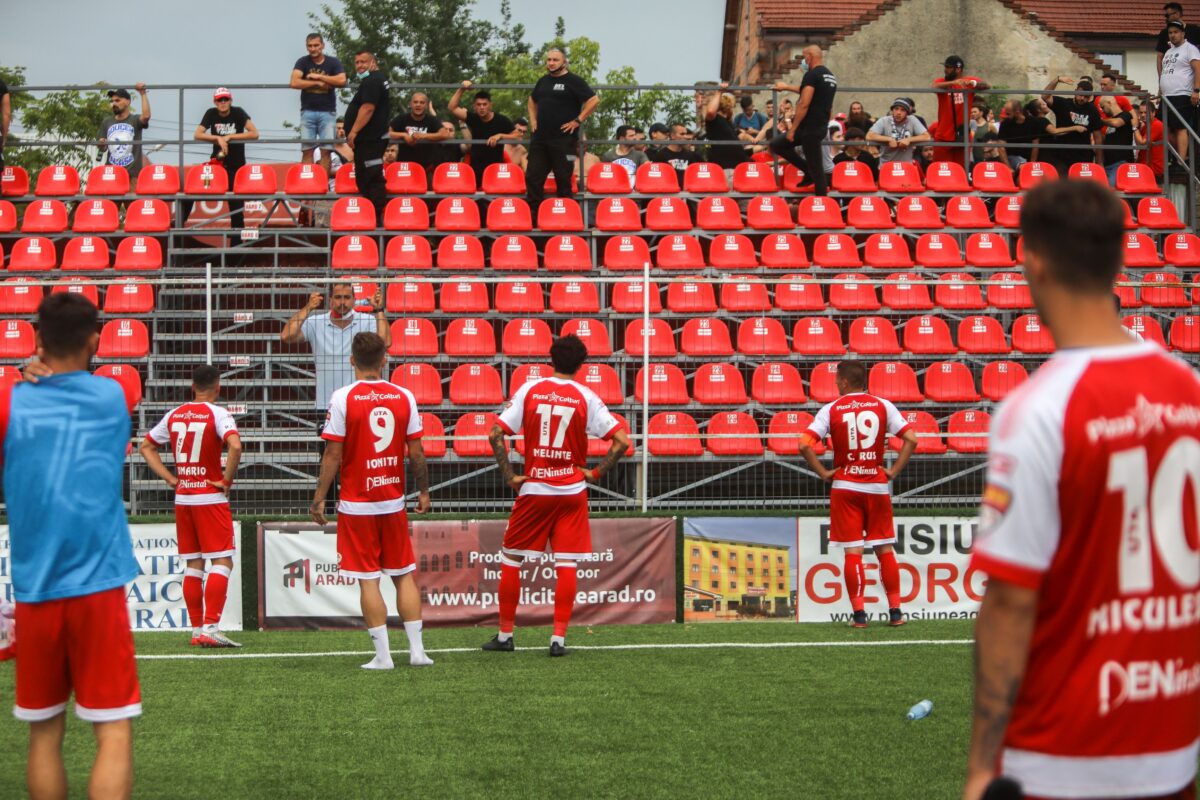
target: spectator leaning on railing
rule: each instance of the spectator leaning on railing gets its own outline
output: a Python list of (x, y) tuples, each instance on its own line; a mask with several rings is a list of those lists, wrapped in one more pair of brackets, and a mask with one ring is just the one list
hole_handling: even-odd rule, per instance
[(1036, 103), (1043, 102), (1037, 99), (1023, 106), (1020, 100), (1013, 99), (1007, 102), (1004, 109), (1004, 118), (999, 125), (999, 138), (1005, 145), (1027, 145), (1033, 147), (1019, 147), (1012, 149), (1006, 148), (1011, 168), (1018, 169), (1024, 162), (1036, 160), (1036, 146), (1046, 132), (1049, 122), (1045, 117), (1037, 114)]
[[(944, 60), (944, 76), (934, 80), (933, 87), (938, 90), (938, 120), (931, 128), (935, 142), (964, 142), (966, 138), (969, 110), (973, 104), (974, 90), (986, 90), (991, 87), (980, 78), (963, 74), (965, 66), (963, 59), (953, 54)], [(948, 161), (965, 163), (966, 155), (961, 149), (944, 146), (933, 147), (932, 158), (933, 163)]]
[(131, 97), (125, 88), (109, 90), (108, 95), (111, 102), (112, 114), (101, 122), (99, 130), (100, 149), (105, 152), (104, 163), (125, 167), (134, 180), (144, 163), (141, 143), (142, 131), (148, 127), (151, 115), (148, 93), (143, 82), (138, 82), (135, 87), (139, 94), (141, 103), (141, 113), (134, 115), (130, 111)]
[[(1104, 143), (1106, 147), (1101, 152), (1109, 184), (1115, 188), (1118, 168), (1123, 164), (1132, 161), (1133, 130), (1138, 126), (1138, 116), (1136, 112), (1122, 110), (1115, 97), (1103, 97), (1101, 104), (1102, 123), (1106, 126), (1104, 130)], [(1117, 146), (1123, 149), (1107, 149), (1111, 146)]]
[[(1047, 132), (1055, 137), (1054, 144), (1075, 145), (1069, 149), (1051, 149), (1044, 156), (1044, 160), (1054, 163), (1064, 176), (1072, 164), (1096, 161), (1097, 152), (1090, 145), (1100, 144), (1101, 115), (1089, 95), (1076, 95), (1072, 98), (1046, 94), (1041, 97), (1055, 114), (1055, 125), (1047, 128)], [(1059, 76), (1047, 85), (1046, 92), (1054, 91), (1059, 84), (1068, 85), (1075, 83), (1068, 76)], [(1090, 81), (1080, 80), (1076, 88), (1082, 92), (1093, 92), (1093, 86)]]
[(484, 171), (489, 165), (503, 163), (505, 154), (504, 143), (520, 139), (522, 135), (515, 133), (514, 123), (506, 116), (494, 111), (490, 93), (486, 90), (479, 90), (475, 93), (470, 111), (459, 104), (463, 93), (472, 86), (471, 80), (464, 80), (449, 101), (447, 110), (454, 116), (465, 123), (472, 139), (486, 140), (486, 144), (471, 144), (469, 151), (470, 164), (476, 175), (477, 185), (481, 187)]
[[(296, 61), (291, 74), (290, 85), (301, 92), (301, 163), (313, 163), (317, 140), (330, 140), (335, 137), (336, 121), (336, 90), (347, 85), (347, 77), (343, 66), (337, 58), (324, 55), (324, 38), (318, 33), (310, 33), (306, 38), (307, 54)], [(331, 144), (322, 144), (320, 162), (328, 176), (331, 171)]]
[[(240, 107), (232, 106), (232, 94), (227, 88), (219, 87), (213, 92), (214, 107), (207, 110), (193, 134), (197, 141), (213, 142), (211, 157), (227, 172), (228, 185), (232, 188), (237, 170), (246, 164), (244, 141), (259, 139), (259, 133), (248, 113)], [(230, 200), (228, 204), (230, 211), (230, 228), (238, 231), (244, 227), (243, 211), (244, 203), (240, 201)], [(183, 223), (187, 220), (192, 205), (191, 201), (183, 201), (184, 212)]]
[(442, 161), (438, 143), (451, 137), (452, 130), (448, 132), (443, 129), (442, 121), (430, 110), (428, 97), (424, 92), (413, 92), (410, 98), (408, 111), (397, 115), (390, 121), (388, 137), (399, 145), (397, 156), (398, 160), (420, 164), (427, 171), (427, 180), (432, 181), (432, 168)]
[(880, 145), (879, 161), (886, 164), (895, 161), (912, 162), (916, 154), (913, 145), (931, 140), (931, 136), (922, 122), (911, 114), (912, 107), (907, 98), (896, 97), (891, 105), (890, 114), (877, 120), (866, 134), (866, 140)]
[(1147, 97), (1139, 107), (1139, 125), (1134, 132), (1135, 143), (1140, 147), (1149, 145), (1148, 149), (1138, 150), (1138, 162), (1149, 166), (1155, 177), (1161, 181), (1164, 171), (1164, 153), (1163, 149), (1164, 129), (1162, 122), (1158, 118), (1152, 100)]

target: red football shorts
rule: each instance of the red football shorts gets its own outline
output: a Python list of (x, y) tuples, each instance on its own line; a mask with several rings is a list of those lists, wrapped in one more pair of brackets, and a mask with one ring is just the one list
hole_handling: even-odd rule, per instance
[(407, 513), (402, 510), (391, 514), (371, 515), (354, 515), (339, 513), (337, 517), (337, 548), (339, 559), (339, 575), (364, 579), (378, 578), (383, 574), (395, 577), (411, 572), (415, 569), (415, 558), (408, 527)]
[(533, 557), (541, 555), (546, 549), (548, 544), (556, 557), (578, 559), (591, 557), (591, 542), (587, 500), (587, 490), (571, 495), (520, 495), (515, 502), (504, 535), (502, 551), (514, 555)]
[(175, 510), (178, 548), (180, 557), (186, 559), (204, 558), (209, 559), (234, 555), (236, 551), (230, 507), (227, 502), (206, 505), (176, 505)]
[(831, 489), (831, 519), (830, 544), (842, 546), (862, 546), (864, 542), (868, 546), (891, 544), (896, 541), (890, 494), (871, 494), (845, 489)]
[(20, 638), (16, 658), (16, 703), (13, 714), (19, 719), (30, 722), (48, 720), (63, 712), (74, 689), (77, 715), (88, 722), (107, 722), (141, 715), (140, 690), (136, 669), (134, 647), (123, 586), (98, 593), (32, 604), (17, 603), (15, 619)]

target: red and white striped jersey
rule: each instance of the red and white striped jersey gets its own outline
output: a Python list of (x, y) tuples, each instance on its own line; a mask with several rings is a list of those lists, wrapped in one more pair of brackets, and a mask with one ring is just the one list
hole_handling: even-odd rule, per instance
[(238, 433), (234, 417), (224, 408), (210, 403), (189, 402), (170, 410), (145, 437), (160, 447), (170, 444), (173, 451), (177, 479), (175, 502), (179, 505), (206, 505), (228, 502), (225, 493), (207, 482), (223, 480), (222, 454), (225, 442), (230, 436)]
[(338, 512), (353, 515), (370, 515), (394, 513), (405, 509), (405, 462), (408, 442), (422, 436), (422, 424), (414, 396), (408, 390), (385, 381), (361, 380), (333, 392), (322, 437), (327, 440), (344, 443), (341, 461)]
[(898, 435), (911, 426), (890, 401), (863, 392), (845, 395), (823, 407), (814, 418), (805, 433), (817, 442), (831, 436), (836, 470), (832, 487), (873, 494), (888, 494), (887, 477), (882, 471), (888, 435)]
[(619, 424), (598, 396), (588, 388), (573, 381), (551, 377), (538, 381), (530, 381), (521, 387), (499, 417), (499, 425), (509, 436), (524, 433), (526, 482), (521, 485), (521, 494), (548, 495), (569, 495), (584, 491), (587, 485), (581, 471), (586, 465), (588, 435), (608, 440), (615, 432)]
[(1038, 591), (1038, 608), (1026, 673), (1013, 707), (1001, 758), (1001, 770), (1019, 780), (1028, 794), (1046, 797), (1122, 797), (1167, 795), (1194, 780), (1200, 743), (1200, 381), (1193, 371), (1152, 344), (1061, 350), (1002, 404), (993, 425), (980, 532), (971, 564), (993, 578)]

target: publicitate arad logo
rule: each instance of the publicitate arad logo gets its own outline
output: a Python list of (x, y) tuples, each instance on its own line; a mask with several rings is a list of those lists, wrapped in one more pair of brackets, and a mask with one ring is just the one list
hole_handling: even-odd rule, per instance
[(297, 588), (302, 582), (305, 593), (311, 593), (311, 568), (309, 559), (299, 559), (283, 566), (283, 585), (287, 588)]

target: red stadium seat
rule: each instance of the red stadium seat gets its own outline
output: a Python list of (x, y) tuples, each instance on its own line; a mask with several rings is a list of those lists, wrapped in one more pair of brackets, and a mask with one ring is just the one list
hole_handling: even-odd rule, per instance
[(812, 263), (816, 266), (826, 268), (857, 268), (862, 266), (854, 240), (847, 234), (836, 233), (820, 234), (813, 244)]
[(799, 204), (797, 214), (798, 224), (802, 227), (809, 229), (841, 229), (845, 227), (841, 210), (836, 201), (826, 197), (810, 196), (802, 199)]
[(753, 244), (748, 237), (741, 234), (722, 234), (713, 238), (710, 244), (708, 260), (710, 266), (719, 269), (741, 270), (758, 268), (758, 261)]
[(5, 279), (0, 285), (0, 314), (17, 314), (24, 315), (36, 313), (38, 307), (43, 298), (43, 291), (40, 285), (28, 278), (17, 277)]
[(1080, 162), (1071, 165), (1068, 171), (1068, 178), (1073, 179), (1088, 179), (1103, 183), (1107, 186), (1108, 182), (1103, 166), (1090, 162)]
[(580, 206), (574, 199), (553, 197), (543, 200), (538, 210), (537, 221), (538, 229), (544, 231), (582, 231), (585, 227)]
[(698, 278), (670, 283), (667, 288), (666, 301), (667, 310), (679, 314), (707, 314), (717, 311), (717, 303), (712, 284), (702, 278)]
[(111, 233), (118, 230), (120, 222), (117, 206), (113, 201), (105, 199), (94, 199), (81, 202), (75, 208), (72, 230), (77, 233)]
[(966, 174), (962, 166), (958, 163), (943, 161), (931, 165), (926, 173), (925, 184), (927, 191), (938, 193), (965, 193), (971, 191)]
[(591, 363), (583, 366), (576, 376), (576, 380), (594, 391), (606, 405), (619, 405), (625, 402), (624, 390), (619, 375), (611, 366), (604, 364)]
[[(165, 232), (171, 228), (172, 222), (171, 210), (167, 203), (162, 200), (156, 198), (135, 200), (127, 205), (124, 223), (124, 229), (126, 233), (160, 233)], [(145, 175), (145, 170), (140, 174)]]
[(338, 237), (334, 242), (331, 257), (331, 265), (334, 270), (374, 270), (380, 266), (380, 261), (378, 245), (374, 237), (355, 234)]
[(806, 398), (802, 380), (797, 368), (789, 363), (779, 363), (773, 362), (761, 364), (755, 368), (751, 382), (751, 396), (755, 402), (767, 405), (796, 405), (806, 402)]
[(29, 193), (30, 184), (28, 175), (24, 168), (17, 166), (5, 166), (0, 172), (0, 195), (7, 197), (23, 197)]
[(432, 313), (435, 309), (435, 297), (433, 284), (429, 281), (417, 279), (411, 279), (404, 281), (389, 283), (385, 293), (386, 311), (393, 313), (398, 313), (403, 315)]
[(420, 441), (424, 455), (428, 458), (440, 458), (445, 456), (448, 450), (443, 423), (436, 415), (430, 412), (420, 412), (423, 434)]
[(770, 230), (790, 230), (796, 227), (787, 204), (783, 198), (768, 195), (751, 198), (747, 207), (747, 225), (752, 229), (761, 231)]
[(910, 366), (904, 363), (884, 360), (873, 365), (869, 371), (868, 390), (870, 394), (895, 402), (923, 402), (925, 398), (918, 385), (916, 374)]
[(582, 237), (568, 234), (552, 237), (546, 242), (544, 257), (545, 267), (548, 271), (557, 272), (588, 271), (592, 269), (592, 261), (591, 252), (587, 242)]
[(966, 243), (966, 263), (972, 266), (987, 268), (1005, 268), (1014, 266), (1014, 262), (1010, 255), (1007, 243), (1003, 237), (993, 233), (985, 232), (971, 234)]
[[(383, 225), (385, 229), (396, 231), (425, 231), (429, 229), (430, 215), (425, 201), (418, 197), (397, 197), (390, 200), (385, 207)], [(374, 228), (374, 222), (372, 218), (370, 227)]]
[(920, 265), (931, 268), (960, 267), (964, 264), (957, 242), (952, 236), (938, 233), (927, 233), (920, 236), (916, 245), (915, 262)]
[(415, 318), (402, 318), (393, 322), (391, 326), (392, 343), (389, 349), (389, 355), (409, 357), (435, 356), (439, 353), (437, 332), (431, 320)]
[(60, 266), (65, 271), (82, 271), (103, 270), (108, 268), (110, 263), (110, 255), (107, 243), (102, 237), (83, 236), (73, 238), (68, 241), (64, 249)]
[(1026, 162), (1022, 164), (1019, 171), (1018, 182), (1020, 190), (1027, 191), (1043, 181), (1048, 180), (1057, 180), (1059, 176), (1057, 170), (1052, 163), (1037, 161), (1039, 162)]
[(1024, 264), (1024, 236), (1018, 236), (1014, 256), (1015, 264)]
[(980, 310), (986, 307), (980, 288), (975, 278), (971, 274), (960, 272), (951, 272), (940, 275), (938, 280), (946, 283), (939, 283), (935, 288), (935, 303), (945, 309), (952, 310)]
[[(436, 230), (450, 232), (474, 232), (480, 230), (480, 220), (478, 207), (474, 201), (468, 198), (456, 197), (448, 197), (441, 200), (437, 205), (434, 217), (434, 226)], [(449, 165), (443, 164), (438, 167)]]
[(490, 310), (487, 287), (482, 281), (474, 280), (468, 276), (454, 276), (447, 282), (442, 284), (440, 295), (440, 306), (442, 313), (452, 315), (462, 315), (485, 314)]
[(903, 198), (896, 203), (896, 224), (907, 230), (933, 230), (942, 229), (945, 224), (941, 218), (938, 206), (931, 198), (916, 195)]
[(554, 313), (573, 314), (590, 314), (599, 313), (600, 309), (598, 290), (596, 284), (590, 281), (572, 281), (552, 284), (550, 290), (550, 308)]
[(1137, 222), (1140, 226), (1158, 230), (1182, 229), (1186, 226), (1180, 221), (1174, 205), (1170, 200), (1162, 197), (1143, 197), (1138, 204)]
[(673, 231), (690, 230), (693, 226), (691, 216), (686, 203), (681, 198), (669, 197), (658, 197), (651, 199), (647, 205), (645, 223), (647, 228), (652, 231)]
[(981, 388), (983, 396), (990, 400), (998, 402), (1004, 399), (1009, 393), (1027, 380), (1028, 376), (1027, 372), (1021, 364), (1013, 361), (993, 361), (986, 364), (983, 371), (981, 383)]
[(632, 190), (628, 171), (623, 167), (610, 162), (596, 163), (588, 170), (586, 184), (588, 191), (593, 194), (629, 194)]
[(939, 317), (931, 315), (923, 315), (909, 320), (904, 326), (904, 349), (910, 353), (927, 355), (956, 353), (957, 349), (951, 339), (950, 332), (946, 322)]
[(1161, 308), (1170, 308), (1187, 307), (1189, 304), (1185, 289), (1178, 276), (1171, 273), (1161, 272), (1153, 272), (1145, 275), (1144, 280), (1148, 285), (1143, 287), (1141, 291), (1142, 302), (1147, 306)]
[(531, 231), (533, 226), (529, 208), (524, 199), (515, 197), (505, 197), (492, 201), (487, 208), (487, 227), (489, 231), (498, 232), (512, 232)]
[(656, 264), (660, 269), (677, 270), (693, 270), (702, 269), (706, 266), (704, 256), (698, 240), (694, 236), (682, 234), (675, 234), (663, 238), (659, 243), (656, 253)]
[(842, 342), (841, 335), (836, 323), (826, 317), (810, 317), (798, 320), (793, 329), (793, 350), (804, 355), (843, 355), (847, 350)]
[(715, 456), (759, 456), (763, 454), (763, 444), (759, 428), (751, 415), (744, 412), (721, 412), (711, 418), (706, 431), (706, 447)]
[(704, 405), (740, 405), (748, 402), (743, 377), (735, 365), (724, 362), (703, 364), (696, 372), (694, 377), (692, 396), (695, 401)]
[(1131, 281), (1130, 277), (1124, 273), (1119, 273), (1114, 283), (1114, 294), (1118, 299), (1121, 308), (1129, 308), (1140, 307), (1141, 303), (1138, 298), (1138, 292), (1136, 287), (1128, 285)]
[(500, 375), (494, 367), (486, 364), (462, 364), (455, 368), (449, 381), (449, 398), (452, 405), (481, 405), (494, 406), (503, 403), (505, 399)]
[(739, 323), (737, 338), (737, 349), (740, 354), (761, 356), (768, 355), (789, 355), (791, 351), (783, 325), (776, 319), (769, 317), (752, 317)]
[(57, 251), (52, 240), (44, 237), (33, 236), (20, 238), (13, 246), (11, 251), (8, 270), (13, 271), (45, 271), (54, 269), (57, 262)]
[(717, 165), (705, 162), (689, 164), (684, 173), (683, 188), (685, 192), (701, 194), (722, 194), (727, 193), (729, 189), (724, 170)]
[(981, 199), (972, 195), (966, 195), (950, 198), (946, 204), (945, 222), (947, 226), (957, 228), (968, 228), (972, 229), (991, 228), (992, 223), (985, 205)]
[(773, 269), (801, 269), (809, 267), (810, 263), (802, 240), (794, 234), (772, 234), (764, 237), (761, 246), (761, 261), (763, 267)]
[(139, 359), (148, 356), (150, 346), (148, 333), (145, 324), (135, 319), (122, 319), (109, 320), (101, 329), (99, 347), (96, 354), (97, 358), (112, 358)]
[(1000, 309), (1025, 309), (1033, 307), (1032, 299), (1026, 282), (1020, 273), (1010, 272), (1003, 272), (992, 275), (991, 281), (999, 281), (988, 286), (987, 291), (987, 304)]
[[(602, 458), (608, 453), (612, 446), (612, 441), (589, 436), (587, 454), (588, 458)], [(612, 416), (617, 423), (617, 427), (624, 430), (628, 435), (631, 431), (629, 424), (625, 417), (613, 411)], [(636, 452), (636, 448), (631, 439), (630, 447), (624, 455), (631, 456)]]
[(439, 405), (443, 402), (443, 392), (441, 378), (437, 369), (428, 363), (416, 362), (408, 362), (397, 367), (393, 370), (389, 382), (407, 389), (413, 394), (415, 400), (419, 406)]
[(744, 162), (735, 166), (732, 183), (734, 192), (757, 194), (775, 192), (778, 188), (777, 178), (769, 165), (755, 162)]
[(1192, 281), (1193, 287), (1191, 291), (1192, 301), (1193, 305), (1200, 305), (1200, 275), (1194, 275)]
[(1158, 184), (1152, 171), (1148, 165), (1139, 163), (1125, 163), (1118, 167), (1116, 178), (1116, 188), (1118, 192), (1134, 194), (1158, 194), (1162, 191)]
[(325, 170), (320, 164), (313, 163), (311, 164), (294, 164), (288, 168), (284, 183), (284, 192), (289, 195), (323, 195), (328, 192), (329, 178)]
[(1157, 252), (1154, 242), (1148, 235), (1141, 233), (1126, 233), (1124, 245), (1124, 266), (1131, 268), (1148, 268), (1161, 267), (1163, 263)]
[(510, 375), (508, 394), (510, 400), (524, 384), (532, 381), (536, 382), (551, 377), (554, 371), (553, 367), (548, 364), (529, 363), (517, 366)]
[(835, 283), (829, 285), (829, 304), (836, 309), (846, 311), (872, 311), (880, 309), (880, 303), (875, 291), (875, 286), (866, 276), (860, 273), (843, 273), (834, 277)]
[(647, 448), (650, 455), (668, 457), (701, 457), (703, 452), (698, 425), (690, 415), (682, 412), (665, 412), (656, 414), (649, 419)]
[[(240, 195), (270, 195), (277, 193), (277, 179), (275, 171), (264, 165), (258, 164), (251, 164), (240, 167), (234, 177), (233, 193)], [(343, 166), (342, 171), (349, 167), (352, 175), (353, 164)], [(356, 189), (349, 193), (357, 193)]]
[(543, 290), (540, 283), (532, 281), (519, 281), (496, 283), (495, 290), (494, 308), (498, 313), (509, 314), (542, 314), (545, 310), (545, 302)]
[(624, 340), (626, 353), (630, 356), (642, 357), (647, 351), (651, 357), (674, 357), (677, 353), (673, 333), (669, 324), (664, 319), (652, 318), (648, 327), (644, 326), (643, 320), (637, 319), (630, 321), (626, 326)]
[(928, 289), (921, 276), (915, 273), (895, 273), (887, 276), (882, 287), (882, 305), (894, 310), (917, 311), (923, 311), (932, 309), (933, 305)]
[(1013, 172), (1007, 165), (997, 162), (983, 161), (975, 164), (972, 170), (972, 183), (975, 191), (985, 193), (1014, 193), (1019, 190), (1013, 179)]
[(747, 276), (735, 276), (722, 283), (720, 293), (720, 305), (724, 310), (736, 313), (758, 313), (767, 312), (772, 309), (772, 303), (766, 285), (759, 279)]
[(836, 385), (837, 362), (824, 362), (814, 367), (810, 375), (809, 390), (810, 397), (814, 402), (825, 403), (837, 399), (840, 395)]
[(580, 318), (566, 321), (563, 325), (560, 332), (560, 336), (576, 335), (584, 344), (590, 357), (607, 357), (612, 355), (611, 340), (607, 328), (603, 322), (594, 319)]
[(97, 307), (101, 305), (98, 287), (88, 279), (80, 276), (66, 277), (52, 287), (51, 294), (69, 293), (81, 296)]
[(648, 294), (649, 311), (652, 315), (663, 312), (658, 285), (652, 281), (647, 284), (640, 280), (634, 281), (624, 281), (613, 284), (610, 297), (610, 304), (613, 311), (619, 313), (643, 313)]
[(1154, 342), (1165, 349), (1167, 345), (1160, 323), (1153, 317), (1139, 314), (1124, 317), (1121, 322), (1128, 330), (1138, 335), (1142, 340)]
[[(557, 195), (557, 183), (553, 174), (548, 175), (544, 184), (544, 191), (545, 195)], [(571, 189), (572, 193), (578, 193), (579, 189), (579, 172), (573, 169), (571, 173)]]
[(161, 244), (154, 238), (140, 236), (124, 237), (118, 245), (115, 258), (114, 269), (120, 271), (140, 271), (161, 269), (163, 260)]
[[(640, 231), (642, 227), (639, 208), (635, 202), (627, 198), (617, 197), (606, 197), (599, 201), (595, 214), (595, 230), (612, 232), (629, 231)], [(620, 172), (625, 173), (622, 168)]]
[(120, 385), (125, 396), (127, 408), (131, 414), (143, 398), (143, 392), (141, 376), (136, 368), (130, 365), (120, 364), (108, 364), (97, 367), (94, 374), (114, 380)]
[(470, 165), (460, 162), (445, 162), (437, 165), (434, 169), (432, 181), (432, 192), (436, 194), (475, 194), (477, 184), (475, 172)]
[[(719, 196), (701, 198), (698, 206), (696, 216), (696, 226), (704, 230), (716, 231), (723, 230), (741, 230), (743, 226), (743, 221), (736, 202), (728, 198)], [(672, 200), (675, 198), (659, 198), (663, 200)], [(691, 166), (702, 166), (697, 163)]]
[(918, 193), (924, 191), (919, 169), (915, 163), (911, 162), (892, 161), (880, 164), (879, 173), (879, 187), (882, 192), (890, 194), (899, 194)]
[(440, 269), (465, 270), (476, 270), (483, 269), (485, 265), (483, 246), (477, 237), (469, 235), (454, 235), (444, 237), (438, 246), (437, 257), (437, 264)]
[(988, 316), (970, 316), (961, 320), (958, 327), (958, 346), (962, 351), (972, 354), (1007, 354), (1010, 350), (1003, 329), (996, 318)]
[(734, 352), (727, 323), (721, 320), (705, 318), (686, 320), (680, 335), (680, 351), (683, 355), (708, 357), (731, 356)]
[(671, 165), (657, 162), (648, 162), (639, 166), (636, 173), (634, 183), (635, 189), (638, 193), (657, 194), (673, 194), (678, 193), (680, 189), (677, 173)]
[[(904, 418), (918, 438), (917, 446), (914, 452), (918, 454), (944, 454), (947, 449), (945, 442), (941, 436), (941, 430), (936, 420), (930, 413), (923, 411), (912, 411), (903, 413)], [(898, 437), (890, 437), (889, 446), (894, 450), (900, 450), (900, 441)]]
[(834, 191), (848, 193), (873, 193), (877, 191), (876, 184), (870, 168), (863, 164), (853, 161), (847, 161), (834, 165), (831, 184)]
[(909, 268), (913, 266), (913, 262), (906, 239), (902, 236), (889, 233), (875, 233), (868, 237), (863, 249), (863, 260), (866, 266), (874, 268), (887, 269), (896, 269)]
[(0, 358), (7, 359), (24, 359), (33, 355), (36, 349), (34, 329), (30, 323), (24, 320), (7, 319), (0, 322)]
[(18, 217), (15, 206), (12, 202), (5, 200), (0, 200), (0, 234), (14, 233), (18, 226)]
[(485, 194), (502, 195), (524, 195), (527, 191), (524, 171), (518, 165), (506, 163), (496, 163), (485, 166), (482, 178), (482, 190)]
[(444, 345), (444, 351), (447, 355), (489, 357), (496, 355), (496, 344), (494, 332), (491, 323), (484, 319), (476, 318), (459, 318), (451, 321), (447, 327)]
[[(335, 173), (334, 180), (334, 192), (340, 195), (355, 195), (359, 194), (359, 189), (357, 183), (357, 178), (354, 164), (351, 162), (342, 164)], [(245, 166), (239, 169), (239, 175), (235, 177), (235, 190), (236, 192), (237, 180)]]
[(1048, 328), (1043, 325), (1036, 314), (1019, 316), (1013, 323), (1011, 333), (1012, 345), (1013, 349), (1022, 353), (1033, 354), (1052, 353), (1055, 348), (1053, 338)]
[(425, 237), (417, 235), (403, 235), (389, 238), (385, 251), (384, 263), (387, 269), (415, 269), (420, 270), (429, 269), (434, 264), (429, 242)]
[[(644, 239), (638, 236), (618, 236), (610, 238), (606, 243), (604, 250), (604, 267), (613, 270), (643, 270), (645, 264), (651, 261), (650, 251)], [(696, 267), (703, 267), (703, 258)]]
[(1174, 318), (1171, 323), (1169, 335), (1170, 349), (1188, 353), (1200, 353), (1200, 317), (1193, 315), (1182, 315)]
[(979, 410), (965, 410), (956, 412), (950, 416), (947, 428), (947, 443), (949, 448), (960, 453), (986, 453), (988, 448), (988, 439), (987, 435), (990, 425), (990, 417), (986, 412)]
[(60, 196), (71, 196), (80, 194), (80, 180), (76, 169), (69, 165), (52, 165), (41, 169), (38, 174), (35, 190), (35, 195), (43, 197)]
[(53, 199), (44, 199), (30, 202), (23, 213), (21, 230), (23, 233), (46, 234), (53, 234), (65, 232), (68, 226), (68, 214), (65, 204), (61, 201)]
[(530, 237), (521, 235), (508, 235), (499, 237), (493, 241), (490, 251), (490, 265), (493, 270), (502, 271), (535, 272), (538, 270), (538, 258), (536, 246)]
[(155, 307), (154, 289), (151, 284), (139, 278), (127, 278), (124, 282), (111, 285), (107, 288), (104, 299), (103, 311), (107, 314), (145, 314), (153, 312)]
[(117, 196), (130, 194), (130, 180), (128, 171), (124, 167), (113, 165), (101, 165), (92, 168), (88, 175), (85, 194), (89, 196)]
[[(773, 415), (768, 425), (768, 448), (778, 456), (799, 456), (801, 452), (802, 436), (812, 423), (813, 415), (806, 412), (782, 411)], [(812, 449), (816, 455), (823, 455), (826, 450), (824, 443), (819, 442), (812, 444)]]
[(924, 386), (926, 395), (929, 400), (937, 402), (976, 402), (981, 398), (975, 388), (973, 375), (968, 367), (960, 362), (943, 361), (931, 364), (925, 372)]
[(885, 318), (877, 316), (856, 317), (850, 324), (848, 336), (848, 346), (851, 351), (866, 355), (899, 355), (901, 351), (893, 324)]
[(784, 275), (775, 288), (775, 306), (782, 311), (823, 311), (826, 306), (820, 287), (809, 275)]
[[(651, 405), (686, 405), (689, 401), (685, 377), (679, 368), (671, 364), (650, 364), (647, 380), (650, 392), (645, 398), (646, 402)], [(634, 387), (634, 397), (636, 402), (641, 403), (644, 399), (643, 391), (644, 373), (645, 367), (637, 371)]]
[(459, 458), (492, 458), (493, 452), (488, 437), (500, 418), (494, 413), (486, 412), (484, 413), (467, 413), (458, 418), (453, 429), (453, 451)]
[[(424, 168), (421, 164), (413, 162), (395, 162), (385, 167), (386, 190), (390, 194), (424, 194), (428, 189), (427, 176)], [(474, 191), (473, 183), (470, 191)]]
[(1004, 228), (1019, 228), (1020, 214), (1023, 203), (1023, 195), (1015, 195), (1008, 197), (1002, 198), (997, 201), (994, 211), (994, 219), (996, 226)]
[[(895, 227), (890, 210), (886, 202), (879, 197), (865, 196), (852, 198), (847, 209), (847, 222), (850, 227), (870, 230), (891, 229)], [(842, 166), (851, 162), (843, 162)]]
[(229, 177), (225, 169), (210, 163), (203, 163), (188, 167), (185, 175), (183, 189), (185, 194), (210, 195), (220, 195), (229, 192)]

